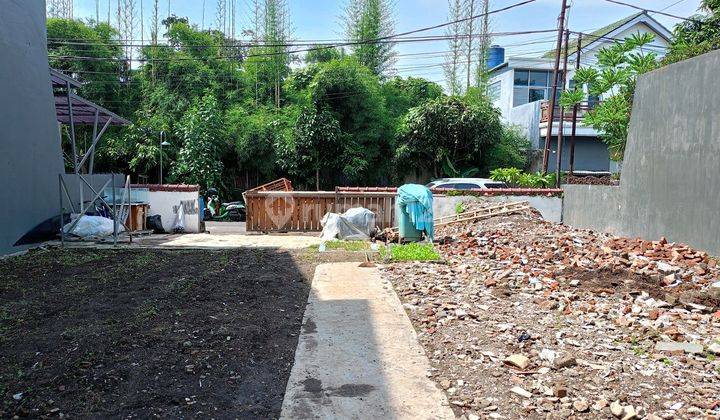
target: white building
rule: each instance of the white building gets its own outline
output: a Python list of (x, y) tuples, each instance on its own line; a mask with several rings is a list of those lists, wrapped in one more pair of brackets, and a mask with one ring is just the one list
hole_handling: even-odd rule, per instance
[[(500, 110), (503, 118), (506, 122), (518, 126), (530, 139), (533, 149), (537, 150), (531, 163), (532, 170), (538, 170), (542, 163), (542, 151), (544, 147), (549, 117), (549, 99), (551, 94), (554, 59), (554, 50), (539, 58), (516, 57), (510, 56), (505, 60), (503, 52), (494, 47), (490, 61), (501, 56), (497, 62), (491, 64), (488, 92), (494, 103)], [(580, 63), (582, 67), (596, 65), (596, 54), (604, 47), (637, 33), (652, 33), (656, 39), (646, 48), (662, 56), (668, 46), (671, 35), (670, 31), (645, 12), (640, 12), (593, 32), (583, 37)], [(607, 147), (600, 139), (597, 131), (583, 123), (583, 115), (586, 110), (593, 107), (600, 98), (588, 98), (587, 103), (581, 104), (576, 132), (575, 161), (575, 171), (615, 172), (617, 168), (615, 163), (610, 160)], [(561, 168), (566, 171), (569, 167), (569, 140), (572, 125), (569, 111), (564, 118), (563, 127), (565, 138)], [(553, 126), (549, 169), (554, 170), (556, 161), (557, 135), (560, 118), (559, 109), (556, 108)], [(573, 77), (577, 47), (577, 43), (571, 41), (569, 46), (568, 81)]]

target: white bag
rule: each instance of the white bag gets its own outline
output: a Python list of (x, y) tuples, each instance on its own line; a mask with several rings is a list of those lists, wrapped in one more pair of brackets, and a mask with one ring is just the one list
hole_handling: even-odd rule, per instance
[[(68, 233), (70, 227), (76, 218), (80, 216), (80, 219), (75, 226), (71, 233), (72, 234), (81, 237), (88, 237), (95, 236), (99, 237), (112, 235), (114, 230), (113, 221), (114, 220), (99, 216), (82, 215), (73, 218), (73, 221), (65, 225), (63, 228), (64, 233)], [(117, 228), (118, 233), (124, 231), (124, 228), (122, 224), (118, 223)]]
[(375, 226), (375, 217), (374, 213), (367, 209), (359, 207), (357, 208), (352, 208), (342, 214), (330, 213), (325, 214), (321, 222), (323, 229), (320, 238), (326, 241), (335, 239), (348, 240), (368, 240)]

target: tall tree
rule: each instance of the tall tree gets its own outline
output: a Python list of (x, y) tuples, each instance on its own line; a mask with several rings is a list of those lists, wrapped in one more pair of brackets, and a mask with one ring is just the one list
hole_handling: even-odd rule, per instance
[(361, 64), (366, 66), (379, 76), (388, 76), (394, 66), (396, 55), (394, 48), (395, 44), (388, 39), (394, 32), (395, 21), (393, 14), (394, 4), (389, 0), (350, 0), (346, 7), (344, 19), (347, 38), (354, 43), (351, 47), (352, 52)]
[(73, 0), (49, 0), (47, 3), (47, 13), (49, 17), (58, 18), (69, 19), (73, 18)]
[(466, 90), (469, 90), (471, 86), (472, 62), (474, 54), (474, 47), (475, 25), (473, 17), (476, 12), (476, 0), (465, 0), (465, 14), (467, 18), (465, 22), (465, 47), (466, 69)]
[(462, 91), (462, 83), (460, 82), (461, 60), (463, 55), (462, 44), (463, 46), (462, 34), (464, 26), (461, 22), (457, 22), (463, 18), (463, 7), (462, 0), (448, 0), (449, 11), (448, 16), (448, 21), (455, 22), (446, 28), (446, 34), (448, 38), (449, 51), (446, 53), (443, 68), (449, 91), (451, 95), (460, 95)]
[(226, 0), (217, 0), (216, 5), (216, 29), (224, 34), (226, 33)]
[(476, 66), (476, 86), (484, 91), (488, 78), (487, 60), (490, 46), (492, 41), (490, 35), (489, 8), (489, 4), (490, 0), (482, 0), (482, 21), (478, 51), (478, 58)]
[(153, 5), (151, 23), (152, 29), (151, 37), (153, 45), (157, 45), (158, 39), (159, 12), (158, 4), (158, 0), (154, 0)]
[(261, 60), (267, 64), (267, 68), (272, 84), (273, 96), (276, 108), (279, 108), (281, 104), (281, 93), (283, 80), (288, 75), (289, 71), (290, 58), (287, 45), (290, 35), (289, 18), (288, 9), (286, 0), (265, 0), (263, 22), (263, 41), (265, 46), (261, 54)]

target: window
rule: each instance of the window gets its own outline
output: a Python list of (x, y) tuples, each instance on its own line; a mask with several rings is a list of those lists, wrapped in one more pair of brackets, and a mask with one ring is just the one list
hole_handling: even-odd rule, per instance
[(548, 89), (542, 88), (544, 89), (530, 88), (529, 91), (529, 102), (534, 102), (536, 101), (548, 99), (549, 93)]
[(490, 189), (500, 189), (507, 188), (507, 186), (506, 184), (502, 182), (497, 182), (499, 183), (485, 183), (485, 188)]
[(455, 184), (455, 189), (459, 190), (463, 190), (482, 189), (479, 185), (467, 183), (457, 183), (459, 184)]
[[(552, 80), (553, 71), (537, 70), (521, 70), (516, 69), (514, 72), (513, 106), (515, 107), (532, 102), (549, 99), (551, 94)], [(557, 98), (563, 88), (559, 86)], [(562, 71), (558, 75), (558, 81), (562, 76)]]
[(499, 99), (501, 95), (501, 85), (500, 81), (492, 83), (488, 87), (488, 91), (487, 93), (489, 98), (494, 101)]
[(515, 77), (514, 82), (515, 86), (527, 86), (528, 84), (528, 73), (530, 73), (526, 70), (516, 70), (514, 71)]
[(545, 71), (529, 71), (529, 86), (546, 87), (548, 86), (548, 78), (552, 76), (550, 76), (549, 72)]

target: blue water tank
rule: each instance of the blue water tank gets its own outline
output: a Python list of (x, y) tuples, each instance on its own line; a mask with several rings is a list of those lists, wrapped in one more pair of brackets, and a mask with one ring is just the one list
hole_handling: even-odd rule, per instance
[(486, 64), (487, 69), (491, 69), (505, 62), (505, 49), (497, 45), (492, 45), (489, 50), (487, 59)]

